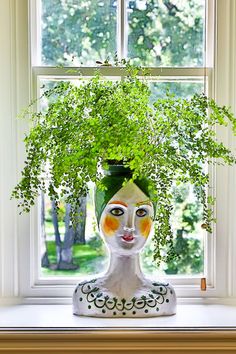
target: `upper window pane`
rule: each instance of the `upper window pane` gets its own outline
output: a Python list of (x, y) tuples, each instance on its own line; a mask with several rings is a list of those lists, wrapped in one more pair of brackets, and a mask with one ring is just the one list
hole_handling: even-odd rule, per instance
[(205, 10), (205, 0), (127, 0), (128, 24), (128, 57), (133, 59), (136, 64), (156, 66), (171, 66), (198, 67), (204, 65), (204, 44)]
[(55, 66), (60, 65), (71, 66), (90, 65), (94, 66), (96, 60), (104, 60), (109, 56), (114, 56), (116, 49), (116, 1), (112, 0), (97, 1), (87, 0), (41, 0), (41, 57), (40, 59), (41, 65)]

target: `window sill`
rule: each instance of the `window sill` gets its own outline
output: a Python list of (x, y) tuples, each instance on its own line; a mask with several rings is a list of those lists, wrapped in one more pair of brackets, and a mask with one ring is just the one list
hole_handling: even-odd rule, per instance
[(209, 353), (222, 354), (226, 352), (236, 352), (236, 306), (222, 305), (193, 305), (179, 304), (177, 310), (177, 314), (173, 316), (141, 319), (117, 319), (113, 318), (107, 319), (73, 316), (71, 305), (15, 305), (0, 307), (0, 352), (18, 353), (19, 349), (33, 353), (48, 353), (52, 354), (60, 352), (95, 353), (127, 353), (131, 352), (144, 353), (151, 353), (162, 352), (166, 354), (187, 352), (196, 353)]
[(0, 330), (77, 330), (92, 329), (90, 330), (117, 329), (145, 329), (168, 330), (206, 330), (210, 329), (215, 330), (223, 330), (227, 329), (236, 330), (236, 306), (217, 304), (177, 304), (177, 315), (147, 318), (101, 318), (78, 316), (72, 315), (72, 305), (26, 305), (21, 304), (17, 305), (0, 306)]

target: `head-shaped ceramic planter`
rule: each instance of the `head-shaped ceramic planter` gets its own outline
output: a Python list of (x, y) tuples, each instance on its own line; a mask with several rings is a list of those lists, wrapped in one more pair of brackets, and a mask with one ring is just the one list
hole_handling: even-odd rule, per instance
[(104, 185), (108, 188), (105, 190), (96, 190), (96, 213), (100, 231), (110, 252), (110, 263), (107, 273), (102, 277), (80, 283), (76, 288), (73, 297), (73, 310), (75, 315), (82, 315), (104, 317), (143, 317), (175, 314), (176, 298), (174, 290), (171, 285), (146, 278), (140, 269), (139, 255), (153, 229), (154, 207), (149, 192), (147, 180), (123, 183), (127, 175), (121, 176), (108, 176), (104, 178)]

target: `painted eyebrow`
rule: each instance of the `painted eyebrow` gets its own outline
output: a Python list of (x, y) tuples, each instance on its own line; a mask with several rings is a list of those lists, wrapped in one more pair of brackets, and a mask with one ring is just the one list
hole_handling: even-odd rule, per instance
[(126, 207), (128, 207), (128, 205), (122, 201), (113, 201), (109, 203), (109, 205), (112, 204), (118, 204), (122, 205)]
[(135, 204), (137, 205), (135, 206), (146, 205), (152, 206), (151, 202), (148, 200), (144, 200), (146, 201), (142, 201)]

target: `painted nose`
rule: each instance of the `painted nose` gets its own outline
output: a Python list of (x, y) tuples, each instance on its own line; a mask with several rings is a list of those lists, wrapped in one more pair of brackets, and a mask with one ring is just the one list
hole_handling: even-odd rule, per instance
[(132, 212), (129, 212), (128, 217), (126, 224), (124, 228), (124, 231), (129, 232), (131, 233), (135, 231), (134, 222), (134, 216)]

